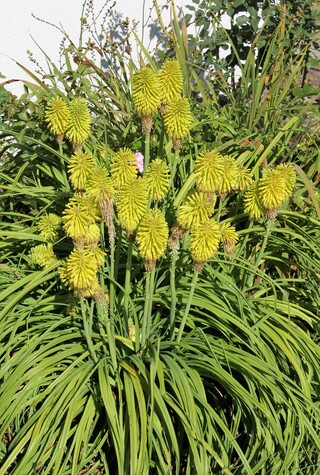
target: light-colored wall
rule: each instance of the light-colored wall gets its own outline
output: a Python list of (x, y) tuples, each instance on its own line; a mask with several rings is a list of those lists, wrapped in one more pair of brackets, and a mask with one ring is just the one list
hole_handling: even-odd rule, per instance
[[(58, 61), (59, 56), (58, 52), (62, 34), (54, 28), (35, 19), (33, 15), (54, 24), (61, 24), (74, 42), (78, 44), (80, 25), (79, 20), (81, 16), (83, 0), (0, 0), (1, 11), (0, 16), (0, 72), (7, 79), (0, 79), (0, 83), (9, 79), (30, 79), (14, 61), (18, 61), (29, 69), (34, 71), (38, 67), (28, 60), (27, 50), (32, 50), (35, 59), (45, 68), (45, 60), (42, 54), (34, 43), (31, 37), (38, 43), (53, 61)], [(140, 32), (143, 21), (143, 7), (145, 14), (145, 21), (152, 5), (152, 0), (118, 0), (115, 9), (132, 19), (139, 21)], [(19, 94), (23, 89), (21, 83), (15, 83), (7, 87), (15, 94)], [(94, 0), (95, 10), (98, 12), (106, 0)], [(182, 0), (178, 2), (182, 5)]]

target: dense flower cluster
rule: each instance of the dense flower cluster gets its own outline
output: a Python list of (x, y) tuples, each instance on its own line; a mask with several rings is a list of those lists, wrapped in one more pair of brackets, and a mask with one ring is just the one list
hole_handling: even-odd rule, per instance
[[(146, 170), (143, 155), (126, 147), (111, 153), (111, 162), (106, 164), (97, 161), (87, 144), (85, 151), (81, 148), (89, 137), (91, 120), (85, 99), (77, 97), (67, 104), (61, 97), (53, 97), (48, 105), (45, 115), (49, 130), (61, 139), (65, 134), (75, 150), (68, 165), (69, 178), (74, 190), (62, 214), (62, 218), (52, 213), (44, 215), (38, 221), (38, 231), (48, 242), (32, 248), (28, 256), (32, 264), (45, 267), (56, 261), (52, 243), (57, 241), (62, 222), (64, 232), (73, 242), (73, 249), (60, 267), (60, 276), (63, 283), (77, 295), (105, 301), (105, 294), (99, 283), (99, 270), (104, 264), (109, 251), (104, 234), (104, 225), (108, 231), (110, 248), (115, 248), (115, 237), (125, 230), (131, 242), (135, 242), (136, 252), (143, 260), (147, 271), (154, 269), (156, 262), (165, 255), (167, 246), (174, 252), (178, 252), (179, 242), (183, 237), (183, 247), (188, 247), (196, 270), (201, 271), (205, 263), (216, 255), (220, 245), (228, 259), (232, 259), (239, 239), (238, 232), (225, 214), (222, 204), (229, 194), (237, 192), (243, 195), (244, 212), (252, 219), (274, 219), (283, 202), (289, 198), (295, 185), (296, 174), (293, 165), (283, 164), (265, 169), (262, 177), (254, 180), (250, 169), (240, 165), (233, 156), (221, 154), (217, 149), (203, 149), (196, 155), (189, 188), (178, 190), (182, 194), (175, 209), (169, 207), (177, 195), (174, 185), (175, 177), (164, 157), (146, 155)], [(132, 77), (132, 99), (136, 112), (141, 116), (143, 133), (150, 134), (154, 114), (160, 109), (169, 146), (178, 149), (189, 132), (193, 121), (189, 100), (182, 95), (183, 78), (179, 64), (175, 59), (166, 59), (158, 74), (148, 66), (138, 69)], [(219, 199), (219, 210), (215, 213), (215, 204)], [(161, 202), (165, 202), (166, 212), (160, 208)]]

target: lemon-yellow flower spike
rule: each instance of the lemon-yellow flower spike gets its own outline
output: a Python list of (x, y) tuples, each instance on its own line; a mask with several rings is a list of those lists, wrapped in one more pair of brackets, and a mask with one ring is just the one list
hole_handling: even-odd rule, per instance
[(89, 216), (92, 222), (101, 221), (101, 216), (99, 208), (96, 199), (90, 195), (86, 192), (84, 193), (80, 192), (76, 192), (69, 200), (68, 205), (82, 208), (85, 213)]
[(37, 265), (44, 268), (47, 268), (57, 260), (57, 258), (53, 250), (53, 247), (51, 243), (47, 243), (49, 244), (41, 244), (34, 247), (30, 249), (29, 256), (30, 260), (33, 265)]
[(146, 212), (148, 203), (148, 193), (147, 182), (142, 178), (138, 178), (126, 184), (120, 189), (117, 204), (118, 215), (121, 226), (127, 230), (128, 234), (132, 234), (136, 229), (142, 217)]
[(60, 97), (57, 96), (52, 98), (47, 107), (45, 113), (45, 119), (48, 124), (48, 127), (51, 132), (57, 136), (57, 142), (61, 143), (69, 121), (70, 117), (70, 111), (69, 107), (65, 101)]
[(84, 247), (81, 249), (74, 249), (68, 257), (60, 270), (60, 279), (71, 289), (82, 291), (92, 287), (96, 279), (96, 275), (101, 261), (97, 262), (96, 253), (96, 249), (92, 249), (88, 247)]
[(40, 235), (47, 239), (49, 241), (55, 241), (58, 237), (59, 231), (61, 227), (61, 217), (53, 213), (49, 213), (42, 216), (39, 221), (37, 227), (39, 231)]
[(84, 98), (78, 97), (71, 102), (69, 107), (70, 113), (69, 122), (68, 120), (67, 127), (66, 136), (73, 145), (75, 149), (79, 149), (84, 142), (86, 141), (90, 134), (90, 128), (91, 118), (88, 109), (87, 103)]
[(227, 255), (232, 255), (234, 251), (236, 243), (238, 242), (239, 238), (238, 234), (234, 226), (233, 225), (232, 227), (230, 223), (224, 223), (224, 222), (220, 224), (220, 226), (221, 240), (225, 251)]
[(170, 178), (170, 172), (168, 167), (166, 163), (161, 159), (157, 158), (151, 162), (146, 172), (145, 178), (147, 182), (149, 193), (150, 198), (155, 201), (159, 201), (163, 200), (167, 193), (169, 188)]
[(167, 245), (169, 232), (167, 223), (160, 210), (149, 210), (142, 219), (138, 228), (136, 240), (137, 240), (140, 255), (147, 264), (146, 266), (147, 270), (151, 270), (157, 260), (164, 255)]
[(259, 181), (257, 181), (252, 183), (248, 190), (244, 193), (244, 211), (248, 214), (251, 219), (256, 220), (260, 219), (265, 213), (265, 209), (262, 204), (260, 200), (259, 187)]
[(88, 226), (84, 241), (84, 245), (90, 247), (96, 247), (98, 244), (100, 240), (100, 229), (98, 225), (94, 223)]
[(240, 166), (238, 169), (238, 178), (236, 186), (236, 189), (243, 191), (247, 190), (252, 183), (253, 182), (253, 178), (251, 172), (251, 170), (245, 167)]
[(176, 59), (167, 59), (163, 64), (161, 69), (158, 75), (159, 79), (160, 86), (161, 92), (161, 103), (165, 105), (171, 102), (171, 101), (179, 98), (182, 92), (183, 78), (179, 63)]
[(223, 178), (224, 170), (224, 161), (223, 157), (220, 153), (215, 150), (201, 152), (195, 162), (194, 173), (195, 175), (196, 185), (199, 190), (203, 192), (212, 192), (218, 189)]
[(160, 90), (160, 86), (158, 77), (149, 67), (144, 67), (136, 72), (133, 76), (132, 81), (132, 97), (135, 108), (140, 116), (144, 116), (153, 115), (159, 107), (161, 98)]
[(70, 162), (68, 166), (68, 170), (70, 175), (70, 180), (74, 188), (81, 190), (86, 189), (87, 181), (95, 166), (95, 161), (92, 154), (88, 152), (83, 152), (82, 150), (78, 150), (71, 156)]
[(126, 148), (122, 148), (114, 155), (112, 160), (111, 167), (111, 175), (113, 183), (116, 189), (120, 189), (124, 184), (129, 182), (136, 178), (138, 173), (138, 170), (136, 158), (134, 154), (130, 149)]
[(66, 234), (74, 240), (83, 240), (86, 235), (88, 226), (94, 222), (93, 218), (88, 213), (86, 207), (80, 205), (74, 202), (69, 202), (64, 210), (62, 220), (64, 224), (63, 226)]
[(90, 175), (88, 178), (86, 194), (96, 200), (97, 203), (99, 203), (106, 200), (113, 201), (115, 193), (114, 185), (111, 177), (106, 169), (102, 167), (95, 166), (92, 170)]
[(226, 194), (230, 192), (236, 188), (238, 180), (238, 168), (235, 159), (229, 156), (223, 156), (222, 160), (223, 172), (220, 180), (217, 184), (216, 190), (221, 194)]
[(296, 172), (294, 166), (290, 164), (280, 164), (274, 169), (284, 178), (285, 184), (285, 196), (286, 200), (291, 194), (294, 188), (296, 181)]
[(164, 115), (164, 125), (168, 136), (172, 139), (174, 148), (180, 148), (183, 140), (186, 136), (190, 130), (192, 122), (192, 116), (188, 99), (183, 97), (173, 100), (167, 104), (166, 109)]
[(278, 209), (281, 205), (287, 196), (286, 191), (285, 177), (275, 169), (268, 169), (263, 179), (259, 179), (259, 199), (262, 205), (268, 210), (274, 209)]
[(193, 259), (196, 263), (202, 263), (213, 257), (217, 251), (219, 246), (220, 238), (220, 231), (219, 226), (214, 219), (210, 219), (204, 223), (200, 224), (191, 230), (190, 239), (190, 247), (191, 255)]
[(192, 190), (187, 197), (178, 210), (177, 215), (177, 221), (180, 227), (187, 230), (191, 229), (196, 226), (202, 223), (207, 221), (214, 212), (214, 195), (209, 197), (206, 193), (199, 192), (195, 190)]

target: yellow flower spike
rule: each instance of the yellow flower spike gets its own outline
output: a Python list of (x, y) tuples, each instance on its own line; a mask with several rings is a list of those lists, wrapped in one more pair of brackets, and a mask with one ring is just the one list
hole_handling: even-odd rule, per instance
[(61, 217), (53, 213), (49, 213), (47, 214), (42, 216), (39, 221), (37, 227), (39, 231), (40, 235), (47, 239), (49, 241), (55, 241), (58, 237), (59, 233), (59, 229), (61, 228)]
[(168, 167), (166, 163), (161, 159), (157, 158), (151, 162), (146, 172), (145, 178), (147, 182), (149, 193), (150, 198), (155, 201), (159, 201), (163, 200), (167, 193), (169, 188), (170, 180), (170, 172)]
[(87, 189), (86, 194), (94, 199), (98, 204), (102, 201), (113, 201), (115, 192), (114, 184), (106, 169), (101, 167), (95, 166), (92, 170), (87, 182)]
[(86, 141), (90, 134), (90, 128), (91, 118), (88, 109), (87, 103), (84, 98), (78, 97), (71, 102), (69, 107), (70, 111), (70, 117), (67, 126), (66, 136), (73, 145), (75, 149), (79, 149), (84, 142)]
[(227, 156), (223, 156), (222, 159), (223, 172), (220, 180), (217, 187), (217, 191), (222, 195), (229, 193), (236, 188), (238, 180), (238, 168), (235, 159), (231, 157)]
[(280, 164), (274, 169), (284, 178), (285, 184), (285, 199), (289, 198), (295, 186), (296, 180), (296, 174), (294, 166), (290, 164)]
[(114, 213), (114, 209), (113, 208), (115, 191), (114, 184), (106, 169), (99, 167), (95, 167), (92, 172), (88, 179), (87, 194), (93, 199), (94, 199), (99, 206), (103, 221), (104, 221), (108, 229), (109, 237), (112, 242), (115, 234), (114, 220), (113, 222)]
[(171, 59), (166, 59), (158, 75), (159, 79), (160, 86), (161, 92), (161, 103), (165, 105), (174, 100), (179, 98), (182, 92), (183, 82), (183, 78), (179, 63), (177, 60)]
[(167, 104), (166, 109), (164, 115), (164, 124), (167, 134), (171, 138), (173, 142), (174, 148), (179, 149), (181, 146), (183, 140), (186, 136), (190, 130), (192, 122), (192, 116), (188, 99), (183, 97), (174, 100)]
[(96, 199), (88, 193), (76, 192), (70, 199), (68, 204), (82, 208), (91, 219), (91, 222), (101, 221), (101, 216), (99, 208)]
[(267, 210), (271, 210), (278, 209), (286, 198), (286, 188), (285, 179), (279, 171), (275, 169), (269, 169), (263, 178), (259, 180), (259, 199), (261, 203)]
[(191, 230), (190, 239), (190, 247), (191, 255), (195, 263), (199, 263), (201, 268), (201, 263), (203, 263), (214, 256), (218, 249), (220, 240), (220, 231), (219, 226), (214, 219), (210, 219), (204, 223), (200, 224)]
[(70, 117), (70, 112), (69, 107), (63, 99), (57, 96), (52, 98), (47, 107), (45, 113), (45, 119), (48, 124), (48, 127), (51, 132), (56, 135), (58, 143), (62, 143), (64, 133), (65, 133)]
[(215, 150), (201, 152), (195, 162), (194, 172), (195, 176), (196, 185), (199, 190), (203, 192), (210, 192), (215, 191), (218, 189), (224, 173), (224, 161), (223, 157), (220, 153)]
[(128, 234), (132, 234), (138, 226), (140, 220), (147, 210), (148, 200), (148, 192), (147, 183), (144, 178), (138, 178), (124, 185), (119, 192), (117, 208), (118, 212), (118, 215), (121, 226), (127, 230)]
[(129, 182), (136, 178), (138, 173), (138, 170), (136, 158), (134, 154), (130, 149), (126, 148), (122, 148), (115, 154), (112, 160), (111, 167), (111, 174), (113, 183), (116, 189), (121, 188), (124, 184)]
[(100, 294), (101, 290), (103, 292), (98, 280), (97, 276), (96, 275), (94, 279), (92, 282), (89, 287), (85, 288), (80, 290), (79, 293), (82, 297), (94, 297)]
[(223, 244), (225, 253), (230, 256), (234, 253), (235, 246), (239, 239), (238, 233), (236, 231), (235, 227), (230, 225), (230, 223), (221, 223), (220, 226), (221, 240)]
[(67, 235), (74, 240), (78, 240), (82, 241), (85, 237), (87, 232), (88, 226), (94, 222), (93, 218), (88, 213), (86, 207), (71, 201), (67, 204), (62, 216), (63, 227)]
[(238, 170), (238, 178), (237, 182), (236, 189), (243, 191), (247, 190), (250, 186), (252, 184), (253, 180), (250, 169), (241, 166)]
[(160, 210), (149, 210), (144, 216), (139, 225), (136, 238), (138, 245), (140, 256), (144, 259), (147, 270), (151, 270), (154, 266), (156, 261), (164, 255), (167, 246), (169, 231), (167, 223)]
[(46, 268), (53, 264), (57, 259), (57, 258), (53, 250), (52, 242), (47, 244), (41, 244), (34, 247), (30, 249), (29, 256), (30, 259), (32, 264), (35, 265), (45, 268)]
[(96, 256), (96, 249), (92, 249), (84, 246), (82, 249), (74, 249), (68, 257), (60, 270), (60, 277), (64, 284), (71, 289), (80, 291), (85, 291), (93, 286), (96, 280), (96, 275), (99, 267)]
[(99, 247), (95, 246), (96, 247), (88, 247), (88, 248), (92, 254), (96, 262), (98, 268), (102, 266), (104, 262), (105, 254)]
[(177, 215), (177, 221), (180, 227), (184, 229), (188, 230), (202, 223), (207, 221), (214, 212), (214, 200), (212, 196), (209, 197), (206, 193), (199, 192), (195, 190), (192, 190), (187, 197), (178, 210)]
[(96, 247), (100, 241), (100, 229), (98, 225), (94, 223), (88, 226), (84, 241), (84, 245), (90, 247)]
[(81, 190), (86, 189), (87, 181), (95, 166), (95, 162), (92, 154), (88, 152), (84, 152), (78, 149), (71, 158), (68, 166), (68, 170), (70, 174), (70, 180), (74, 188)]
[(244, 211), (248, 214), (251, 219), (256, 220), (260, 219), (265, 213), (265, 210), (260, 200), (259, 187), (259, 181), (252, 183), (248, 190), (244, 193)]
[(136, 110), (140, 116), (144, 116), (153, 115), (159, 107), (161, 98), (160, 91), (160, 86), (158, 77), (149, 67), (144, 67), (136, 72), (133, 76), (132, 81), (132, 97), (134, 105)]

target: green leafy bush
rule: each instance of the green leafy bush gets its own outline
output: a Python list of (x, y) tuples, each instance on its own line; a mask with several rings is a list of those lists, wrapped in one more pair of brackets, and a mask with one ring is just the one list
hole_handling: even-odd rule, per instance
[[(214, 84), (201, 79), (191, 61), (184, 26), (180, 29), (177, 13), (173, 10), (172, 29), (164, 29), (174, 45), (169, 63), (158, 62), (139, 44), (145, 56), (140, 68), (120, 53), (112, 38), (104, 36), (111, 49), (91, 40), (86, 47), (68, 44), (62, 52), (67, 66), (61, 70), (49, 61), (50, 73), (43, 79), (36, 78), (5, 114), (1, 129), (0, 257), (0, 283), (1, 369), (0, 410), (1, 432), (0, 456), (2, 472), (18, 475), (42, 474), (216, 474), (314, 474), (319, 462), (319, 274), (319, 204), (317, 194), (316, 131), (306, 135), (306, 122), (315, 111), (290, 90), (303, 69), (301, 57), (274, 56), (274, 51), (280, 51), (286, 31), (278, 25), (260, 70), (252, 50), (246, 58), (240, 90), (229, 88), (231, 105), (220, 108)], [(114, 66), (106, 73), (94, 60), (94, 52), (113, 54)], [(266, 81), (270, 67), (279, 69), (275, 80)], [(303, 136), (302, 153), (291, 144)], [(71, 58), (76, 58), (76, 70), (71, 69)], [(126, 23), (126, 42), (132, 38)], [(161, 78), (168, 69), (174, 77)], [(272, 93), (272, 99), (266, 100), (263, 93)]]

